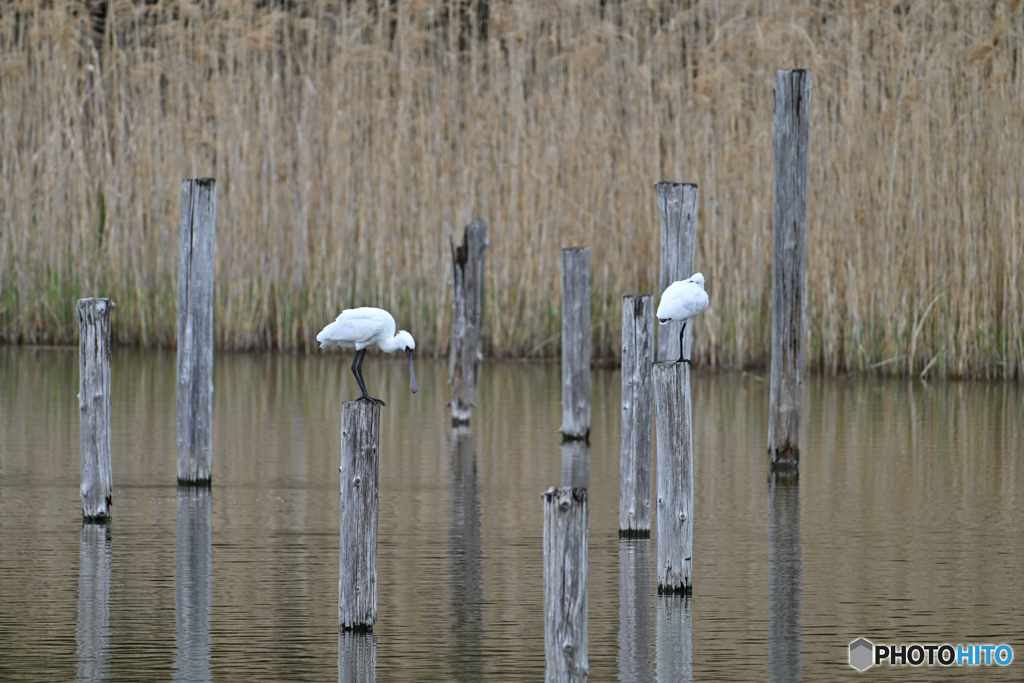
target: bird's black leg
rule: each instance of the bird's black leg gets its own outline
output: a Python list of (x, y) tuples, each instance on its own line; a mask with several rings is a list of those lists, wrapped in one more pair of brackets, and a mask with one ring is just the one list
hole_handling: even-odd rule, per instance
[(690, 359), (683, 359), (683, 335), (686, 327), (686, 323), (684, 320), (680, 333), (679, 338), (680, 354), (678, 362), (685, 362), (690, 365)]
[(365, 348), (357, 352), (352, 367), (352, 369), (363, 395), (357, 400), (364, 400), (373, 403), (377, 403), (384, 407), (385, 404), (382, 400), (369, 396), (362, 375), (361, 368), (363, 359), (367, 350)]

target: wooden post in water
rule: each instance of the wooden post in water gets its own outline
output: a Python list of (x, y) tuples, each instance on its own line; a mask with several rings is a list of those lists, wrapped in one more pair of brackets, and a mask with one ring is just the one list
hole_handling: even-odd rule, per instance
[(657, 410), (656, 424), (657, 434), (657, 471), (658, 557), (657, 572), (659, 593), (689, 593), (692, 589), (692, 539), (693, 495), (694, 491), (692, 449), (692, 430), (689, 364), (676, 362), (660, 362), (654, 364), (654, 382)]
[(653, 298), (649, 295), (626, 295), (622, 301), (622, 346), (621, 391), (622, 413), (620, 461), (620, 511), (619, 536), (650, 537), (650, 527), (652, 444), (652, 426), (654, 407), (654, 390), (652, 380), (652, 366), (654, 358), (654, 315)]
[(591, 366), (590, 247), (575, 247), (562, 249), (562, 399), (563, 422), (560, 428), (564, 440), (579, 439), (588, 439), (591, 421)]
[(773, 147), (774, 161), (772, 295), (772, 336), (768, 448), (771, 468), (793, 468), (798, 465), (802, 397), (804, 292), (805, 288), (808, 166), (810, 122), (811, 73), (806, 69), (777, 70), (776, 77)]
[(212, 445), (213, 343), (214, 264), (216, 208), (216, 181), (211, 178), (183, 180), (181, 191), (181, 223), (178, 292), (177, 387), (177, 442), (178, 482), (184, 484), (209, 484), (211, 477)]
[(380, 406), (374, 403), (359, 400), (343, 402), (342, 409), (341, 448), (341, 471), (339, 614), (339, 627), (346, 630), (370, 631), (375, 623), (377, 610), (376, 562), (377, 540)]
[(110, 416), (111, 312), (115, 305), (109, 298), (86, 298), (78, 300), (77, 309), (80, 337), (80, 390), (78, 395), (80, 408), (80, 488), (84, 521), (89, 522), (109, 522), (112, 494), (112, 472), (110, 442)]
[[(689, 278), (694, 272), (698, 191), (698, 186), (693, 183), (664, 181), (654, 184), (661, 218), (661, 263), (659, 279), (658, 302), (666, 288), (674, 282)], [(680, 356), (679, 331), (682, 323), (674, 321), (658, 326), (657, 361), (677, 360)], [(694, 327), (690, 325), (684, 335), (684, 358), (690, 358)]]
[(462, 243), (458, 248), (452, 245), (453, 277), (452, 322), (449, 373), (449, 382), (452, 386), (452, 425), (469, 424), (472, 410), (479, 363), (482, 357), (481, 348), (481, 335), (483, 318), (484, 280), (487, 241), (487, 223), (477, 218), (466, 226)]
[(544, 502), (544, 529), (543, 533), (546, 683), (565, 683), (586, 681), (588, 673), (588, 624), (587, 619), (588, 597), (588, 560), (587, 555), (589, 526), (586, 488), (553, 487), (542, 495)]

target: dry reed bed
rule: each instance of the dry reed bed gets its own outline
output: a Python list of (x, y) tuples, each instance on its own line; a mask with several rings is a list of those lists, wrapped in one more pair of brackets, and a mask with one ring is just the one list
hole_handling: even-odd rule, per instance
[(449, 323), (449, 239), (477, 215), (490, 224), (485, 346), (492, 355), (555, 356), (559, 349), (559, 249), (581, 243), (592, 246), (595, 353), (617, 356), (622, 294), (654, 291), (659, 224), (652, 184), (663, 178), (700, 183), (698, 266), (707, 278), (712, 305), (699, 322), (694, 357), (724, 368), (762, 364), (768, 358), (773, 85), (775, 69), (797, 66), (813, 69), (807, 320), (808, 364), (831, 373), (860, 369), (953, 376), (1021, 377), (1024, 355), (1022, 280), (1024, 169), (1024, 11), (1019, 3), (837, 2), (825, 9), (779, 2), (551, 2), (408, 2), (374, 12), (368, 3), (298, 3), (287, 12), (224, 0), (198, 4), (111, 2), (106, 16), (90, 16), (83, 4), (3, 3), (0, 18), (0, 340), (66, 344), (75, 340), (74, 299), (85, 294), (116, 299), (116, 334), (122, 343), (174, 345), (180, 179), (208, 175), (218, 178), (216, 339), (222, 348), (311, 348), (316, 331), (346, 306), (388, 307), (426, 350), (443, 351)]

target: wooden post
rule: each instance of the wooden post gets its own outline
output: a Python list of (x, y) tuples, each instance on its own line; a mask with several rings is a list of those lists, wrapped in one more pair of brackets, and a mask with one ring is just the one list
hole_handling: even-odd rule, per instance
[(377, 605), (376, 567), (378, 504), (379, 441), (380, 406), (364, 401), (346, 401), (342, 408), (341, 449), (341, 525), (339, 599), (339, 624), (342, 629), (371, 631), (376, 619)]
[(177, 392), (177, 434), (178, 482), (185, 484), (209, 484), (211, 477), (212, 437), (214, 264), (216, 207), (216, 182), (212, 177), (182, 181), (181, 205), (180, 259), (178, 285)]
[(800, 521), (800, 494), (798, 477), (792, 469), (769, 473), (768, 496), (769, 517), (768, 530), (769, 612), (768, 651), (768, 668), (771, 680), (797, 681), (802, 678), (802, 628), (801, 624), (802, 560)]
[(80, 408), (80, 491), (83, 508), (83, 517), (86, 522), (109, 522), (112, 493), (112, 471), (110, 445), (110, 414), (111, 312), (116, 303), (107, 298), (87, 298), (78, 300), (77, 308), (80, 336), (80, 390), (78, 395)]
[(627, 295), (622, 299), (622, 346), (621, 391), (622, 413), (620, 465), (619, 536), (650, 537), (650, 527), (652, 444), (652, 426), (654, 407), (654, 392), (652, 380), (652, 366), (654, 358), (654, 315), (653, 298), (649, 295)]
[(588, 560), (587, 555), (589, 526), (586, 488), (553, 487), (542, 495), (544, 502), (544, 602), (545, 624), (546, 683), (567, 683), (586, 680), (588, 673), (588, 631), (587, 616), (588, 594)]
[(770, 467), (797, 467), (799, 458), (799, 443), (802, 402), (803, 341), (805, 289), (808, 162), (810, 127), (811, 73), (806, 69), (777, 70), (776, 77), (773, 147), (774, 161), (772, 291), (772, 336), (768, 446)]
[(339, 683), (376, 683), (376, 636), (371, 633), (357, 633), (352, 631), (340, 630), (339, 635)]
[[(674, 282), (689, 278), (694, 272), (696, 223), (698, 210), (698, 186), (693, 183), (664, 181), (654, 184), (661, 218), (661, 261), (658, 297)], [(679, 359), (679, 333), (682, 323), (674, 321), (658, 327), (657, 360), (662, 361)], [(690, 358), (694, 328), (690, 325), (684, 335), (684, 358)]]
[(651, 659), (651, 649), (652, 643), (650, 538), (619, 538), (619, 681), (623, 683), (648, 683), (655, 680)]
[(111, 548), (109, 524), (85, 524), (81, 527), (78, 596), (78, 610), (76, 630), (77, 652), (77, 680), (110, 680), (110, 643), (111, 635), (109, 606), (110, 600)]
[(656, 424), (657, 434), (657, 481), (658, 547), (657, 572), (659, 593), (689, 593), (692, 589), (692, 559), (693, 475), (690, 382), (689, 364), (674, 362), (654, 363), (654, 382), (657, 410)]
[(175, 673), (184, 680), (207, 681), (211, 679), (210, 670), (211, 653), (210, 622), (212, 564), (211, 559), (212, 537), (210, 487), (185, 485), (178, 487), (175, 559), (175, 606), (176, 626)]
[(466, 226), (462, 243), (459, 247), (452, 246), (453, 276), (452, 322), (449, 371), (449, 382), (452, 386), (452, 425), (469, 424), (478, 376), (479, 362), (482, 358), (481, 345), (481, 335), (483, 318), (484, 280), (487, 241), (487, 223), (477, 218)]
[(560, 428), (564, 440), (589, 438), (591, 418), (591, 381), (590, 368), (591, 358), (590, 263), (590, 247), (575, 247), (562, 249), (562, 400), (563, 422)]

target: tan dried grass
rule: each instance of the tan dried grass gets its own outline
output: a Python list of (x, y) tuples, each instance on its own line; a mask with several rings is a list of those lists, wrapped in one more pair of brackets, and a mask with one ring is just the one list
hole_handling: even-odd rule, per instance
[(5, 2), (0, 12), (0, 338), (13, 342), (73, 342), (76, 297), (106, 295), (118, 301), (116, 333), (122, 343), (174, 345), (179, 183), (185, 177), (214, 176), (218, 181), (216, 338), (221, 348), (312, 348), (314, 334), (345, 306), (376, 305), (391, 309), (425, 349), (444, 349), (449, 307), (449, 238), (474, 216), (491, 226), (485, 343), (489, 355), (557, 355), (560, 247), (591, 245), (596, 354), (617, 356), (620, 295), (653, 291), (657, 278), (658, 219), (652, 184), (661, 179), (696, 181), (701, 186), (697, 266), (706, 276), (713, 304), (698, 322), (694, 357), (720, 367), (758, 366), (769, 356), (772, 89), (775, 69), (799, 66), (813, 70), (807, 287), (807, 363), (828, 373), (862, 369), (930, 375), (1020, 377), (1024, 355), (1021, 204), (1024, 193), (1024, 13), (1019, 2), (698, 2), (456, 2), (433, 0), (381, 5), (294, 2), (288, 11), (241, 2), (113, 2), (97, 33), (86, 4)]

